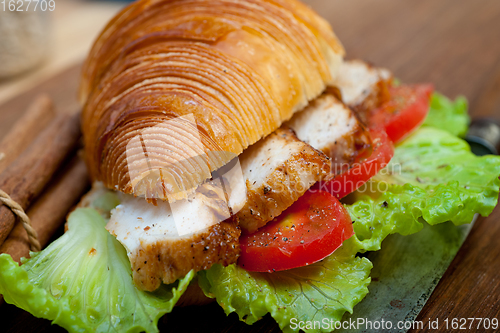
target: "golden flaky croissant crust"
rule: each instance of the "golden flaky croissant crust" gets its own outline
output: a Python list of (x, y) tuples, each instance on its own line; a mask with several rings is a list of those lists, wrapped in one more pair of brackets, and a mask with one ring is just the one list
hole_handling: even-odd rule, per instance
[[(210, 178), (210, 172), (225, 164), (250, 145), (277, 129), (280, 125), (322, 92), (334, 79), (345, 52), (328, 24), (308, 7), (296, 0), (146, 0), (136, 2), (127, 7), (110, 22), (95, 43), (84, 66), (80, 97), (85, 106), (83, 112), (83, 131), (89, 168), (94, 179), (102, 181), (107, 187), (141, 196), (155, 195), (165, 200), (168, 195), (191, 188)], [(159, 180), (161, 191), (151, 194), (151, 184)]]

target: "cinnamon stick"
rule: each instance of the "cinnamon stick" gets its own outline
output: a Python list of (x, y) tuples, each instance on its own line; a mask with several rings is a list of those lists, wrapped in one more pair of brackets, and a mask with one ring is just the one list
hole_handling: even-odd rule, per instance
[[(8, 193), (13, 200), (26, 210), (34, 199), (38, 196), (62, 163), (70, 153), (76, 146), (80, 137), (80, 123), (78, 114), (71, 115), (61, 114), (56, 117), (52, 122), (18, 159), (7, 168), (0, 176), (0, 189)], [(15, 223), (16, 217), (9, 208), (2, 206), (0, 209), (0, 245), (3, 243), (11, 231)]]
[(48, 124), (55, 115), (55, 113), (51, 99), (46, 95), (39, 95), (20, 119), (16, 123), (6, 136), (2, 140), (0, 143), (0, 173), (6, 169), (8, 165), (14, 161), (33, 141), (42, 131)]
[[(43, 248), (49, 242), (51, 238), (64, 221), (67, 214), (88, 188), (90, 184), (86, 167), (84, 163), (79, 157), (75, 157), (62, 172), (62, 174), (52, 181), (48, 188), (27, 212), (30, 218), (32, 227), (37, 231), (39, 240)], [(19, 262), (21, 257), (27, 257), (29, 253), (30, 245), (26, 232), (20, 222), (14, 228), (2, 246), (0, 246), (0, 253), (7, 253), (11, 255), (14, 260)]]

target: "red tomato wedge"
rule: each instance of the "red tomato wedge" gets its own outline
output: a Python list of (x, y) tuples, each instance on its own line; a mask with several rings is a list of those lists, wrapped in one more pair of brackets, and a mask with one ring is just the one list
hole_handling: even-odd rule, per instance
[(380, 107), (372, 111), (370, 117), (370, 127), (377, 127), (384, 128), (392, 142), (396, 143), (402, 140), (421, 125), (424, 121), (429, 110), (430, 102), (430, 97), (433, 91), (433, 86), (429, 84), (422, 84), (420, 85), (405, 85), (389, 88), (391, 99)]
[(357, 189), (375, 175), (390, 162), (394, 154), (394, 148), (392, 143), (384, 130), (378, 129), (372, 129), (370, 132), (373, 144), (373, 149), (372, 153), (369, 157), (354, 164), (346, 171), (327, 182), (320, 182), (314, 185), (313, 189), (316, 190), (326, 191), (333, 195), (339, 199), (344, 197)]
[(253, 234), (245, 234), (240, 237), (241, 254), (238, 261), (239, 265), (248, 271), (265, 272), (271, 272), (291, 269), (308, 265), (321, 260), (333, 253), (343, 242), (354, 234), (351, 220), (349, 214), (338, 200), (327, 192), (316, 192), (308, 191), (296, 202), (279, 216)]

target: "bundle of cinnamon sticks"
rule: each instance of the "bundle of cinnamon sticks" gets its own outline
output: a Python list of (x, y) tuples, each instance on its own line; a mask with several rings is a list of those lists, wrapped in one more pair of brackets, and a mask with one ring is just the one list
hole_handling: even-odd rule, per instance
[[(45, 246), (62, 224), (69, 211), (89, 187), (88, 175), (84, 164), (77, 153), (81, 135), (80, 128), (79, 114), (59, 113), (55, 112), (52, 102), (47, 96), (39, 96), (0, 143), (0, 190), (6, 193), (26, 211), (41, 247)], [(0, 203), (0, 253), (9, 253), (16, 261), (28, 256), (31, 245), (26, 232), (11, 209)]]

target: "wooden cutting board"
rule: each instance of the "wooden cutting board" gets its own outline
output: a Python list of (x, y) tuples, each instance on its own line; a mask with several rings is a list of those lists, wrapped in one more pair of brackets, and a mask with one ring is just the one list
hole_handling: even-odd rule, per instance
[[(463, 94), (469, 99), (472, 117), (487, 116), (500, 119), (500, 2), (496, 0), (484, 0), (480, 2), (472, 0), (309, 0), (309, 4), (330, 21), (346, 49), (348, 58), (360, 58), (390, 69), (404, 82), (433, 82), (438, 90), (451, 97)], [(417, 319), (424, 322), (424, 327), (428, 327), (429, 321), (471, 317), (500, 318), (500, 206), (489, 217), (478, 219), (467, 239), (443, 277)], [(76, 98), (81, 59), (88, 50), (82, 48), (81, 52), (65, 58), (66, 66), (53, 67), (42, 76), (21, 78), (24, 84), (0, 82), (0, 102), (3, 95), (6, 99), (0, 106), (0, 139), (38, 93), (46, 92), (53, 98), (59, 110), (68, 112), (79, 108)], [(227, 318), (217, 304), (207, 306), (175, 309), (173, 313), (160, 320), (161, 331), (186, 332), (275, 332), (279, 330), (271, 318), (267, 317), (252, 326), (243, 325), (233, 314)], [(0, 332), (44, 332), (63, 331), (57, 327), (51, 327), (50, 322), (38, 319), (10, 305), (2, 305), (0, 309)], [(66, 19), (65, 24), (80, 24), (80, 29), (85, 28), (85, 24), (95, 24), (96, 12), (100, 15), (102, 25), (105, 17), (104, 10), (110, 15), (119, 5), (106, 5), (97, 9), (102, 3), (71, 1), (75, 8), (65, 7), (65, 15), (74, 15), (73, 20)], [(442, 324), (436, 332), (450, 332)], [(77, 11), (78, 6), (90, 6), (83, 10)], [(57, 52), (64, 52), (64, 48), (59, 48)]]

